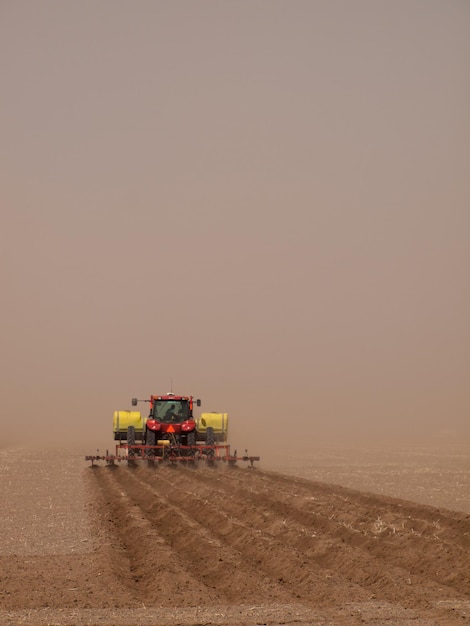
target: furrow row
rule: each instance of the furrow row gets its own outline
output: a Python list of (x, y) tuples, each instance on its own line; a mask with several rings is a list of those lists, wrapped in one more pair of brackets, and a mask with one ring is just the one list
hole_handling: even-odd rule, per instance
[[(468, 591), (468, 558), (458, 546), (452, 550), (443, 542), (413, 534), (399, 536), (386, 527), (379, 525), (365, 508), (357, 512), (355, 518), (349, 513), (346, 501), (341, 517), (324, 510), (311, 495), (316, 485), (296, 485), (294, 498), (291, 492), (274, 488), (270, 475), (250, 472), (248, 477), (232, 472), (220, 474), (183, 471), (186, 477), (197, 483), (200, 497), (210, 499), (215, 509), (232, 516), (252, 510), (251, 522), (272, 542), (276, 539), (300, 552), (312, 568), (325, 570), (328, 574), (332, 570), (346, 582), (359, 585), (375, 597), (407, 603), (412, 595), (411, 605), (416, 603), (416, 587), (422, 589), (421, 598), (423, 606), (443, 594), (452, 597)], [(426, 570), (427, 575), (423, 577), (423, 560), (429, 563), (434, 562), (440, 566), (435, 569), (435, 576), (429, 580), (429, 566)], [(370, 528), (366, 533), (361, 529), (361, 524)], [(357, 508), (357, 504), (352, 501), (351, 506)]]
[[(430, 507), (418, 507), (414, 504), (333, 488), (328, 502), (324, 495), (325, 485), (298, 479), (293, 479), (272, 473), (250, 472), (240, 480), (236, 472), (221, 473), (192, 473), (194, 479), (214, 498), (216, 493), (224, 500), (226, 493), (235, 494), (246, 502), (256, 504), (259, 514), (263, 516), (263, 511), (275, 512), (280, 516), (305, 526), (310, 531), (307, 536), (316, 537), (322, 534), (331, 540), (323, 558), (324, 565), (337, 563), (336, 549), (343, 553), (346, 545), (366, 559), (368, 575), (374, 569), (373, 557), (380, 561), (374, 565), (382, 571), (385, 559), (388, 571), (401, 572), (400, 580), (405, 582), (403, 589), (405, 596), (409, 593), (408, 581), (412, 579), (419, 585), (424, 570), (428, 584), (437, 590), (447, 586), (449, 592), (468, 593), (470, 560), (468, 546), (470, 538), (470, 519), (465, 515), (441, 513)], [(356, 582), (363, 584), (363, 575), (352, 562), (348, 573)], [(342, 498), (341, 508), (337, 507), (337, 498)], [(346, 569), (349, 561), (346, 557), (342, 562)], [(299, 539), (298, 532), (292, 534)]]
[[(94, 475), (104, 495), (103, 501), (106, 511), (106, 521), (110, 532), (115, 537), (127, 559), (127, 563), (120, 572), (123, 584), (131, 589), (134, 596), (142, 602), (150, 605), (171, 606), (177, 601), (179, 606), (196, 605), (195, 598), (211, 599), (209, 590), (197, 577), (192, 576), (186, 565), (184, 558), (174, 551), (140, 507), (136, 505), (132, 492), (123, 491), (119, 477), (129, 472), (111, 468), (100, 468)], [(174, 580), (180, 581), (180, 587), (189, 589), (191, 593), (185, 595), (174, 589)]]
[[(431, 542), (428, 536), (402, 532), (398, 540), (391, 530), (374, 523), (379, 509), (388, 520), (400, 506), (383, 498), (355, 497), (355, 492), (332, 488), (328, 497), (323, 485), (259, 471), (162, 466), (156, 468), (140, 465), (135, 467), (101, 468), (96, 474), (107, 496), (108, 524), (124, 546), (129, 562), (129, 580), (140, 600), (148, 605), (173, 606), (196, 606), (210, 602), (239, 603), (241, 596), (246, 603), (254, 603), (262, 596), (267, 603), (295, 603), (313, 607), (328, 606), (333, 595), (338, 603), (377, 601), (396, 603), (425, 615), (439, 602), (465, 597), (467, 593), (459, 578), (450, 578), (448, 561), (457, 554), (456, 569), (465, 569), (468, 560), (459, 553), (460, 547), (443, 548), (444, 543)], [(426, 564), (436, 557), (436, 579), (420, 570), (419, 558)], [(430, 554), (422, 555), (423, 548), (427, 548)]]
[[(239, 551), (234, 550), (216, 535), (209, 524), (201, 523), (197, 515), (187, 512), (182, 505), (185, 497), (184, 493), (178, 489), (173, 489), (173, 498), (169, 498), (142, 479), (142, 470), (137, 469), (113, 472), (114, 489), (125, 494), (156, 534), (159, 542), (163, 542), (175, 560), (180, 562), (189, 576), (197, 580), (199, 587), (203, 586), (204, 590), (197, 591), (193, 584), (190, 589), (182, 590), (182, 600), (185, 605), (197, 605), (206, 601), (205, 594), (211, 601), (220, 600), (226, 602), (239, 601), (241, 592), (245, 602), (254, 602), (261, 596), (273, 601), (292, 601), (292, 597), (267, 577), (262, 575), (250, 562), (245, 560)], [(154, 564), (154, 576), (156, 580), (171, 578), (171, 571), (165, 570), (166, 564), (158, 560)], [(153, 537), (147, 537), (146, 553), (159, 552), (159, 546), (153, 543)], [(199, 502), (198, 508), (204, 508), (203, 503)], [(145, 570), (141, 577), (145, 578)]]
[[(202, 489), (196, 473), (183, 473), (176, 471), (154, 473), (144, 469), (139, 474), (141, 480), (149, 484), (169, 503), (174, 504), (206, 528), (233, 553), (242, 555), (244, 562), (250, 563), (259, 577), (269, 577), (278, 590), (287, 590), (296, 598), (308, 603), (320, 604), (324, 600), (328, 602), (332, 592), (345, 601), (366, 599), (367, 594), (360, 586), (338, 574), (334, 568), (324, 567), (307, 553), (305, 543), (309, 529), (284, 516), (280, 516), (274, 511), (263, 510), (261, 506), (236, 495), (234, 489), (220, 493), (214, 489)], [(301, 539), (296, 542), (292, 541), (293, 536)]]

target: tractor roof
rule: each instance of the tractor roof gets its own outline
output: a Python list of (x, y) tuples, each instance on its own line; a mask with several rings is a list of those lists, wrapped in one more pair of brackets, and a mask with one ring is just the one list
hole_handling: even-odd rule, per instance
[(162, 395), (152, 395), (151, 398), (153, 400), (170, 401), (174, 400), (177, 401), (188, 401), (192, 398), (189, 396), (181, 396), (170, 393)]

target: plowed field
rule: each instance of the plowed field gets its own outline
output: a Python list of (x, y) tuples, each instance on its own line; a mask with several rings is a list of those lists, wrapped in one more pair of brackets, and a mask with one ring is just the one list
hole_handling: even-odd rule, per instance
[(470, 515), (264, 470), (244, 468), (136, 465), (86, 467), (82, 459), (43, 452), (4, 450), (0, 452), (2, 476), (2, 540), (0, 554), (0, 624), (57, 624), (84, 625), (179, 624), (189, 626), (217, 624), (440, 624), (470, 624)]

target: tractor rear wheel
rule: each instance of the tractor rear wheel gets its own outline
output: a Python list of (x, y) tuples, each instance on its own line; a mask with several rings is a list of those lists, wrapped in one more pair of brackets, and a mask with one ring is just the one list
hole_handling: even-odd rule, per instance
[[(156, 439), (155, 432), (151, 430), (147, 430), (146, 433), (146, 445), (151, 446), (155, 446), (156, 444)], [(147, 450), (147, 456), (150, 457), (154, 457), (155, 455), (155, 450)]]
[[(206, 446), (214, 446), (215, 444), (215, 436), (214, 431), (212, 427), (207, 427), (206, 432)], [(212, 460), (214, 457), (215, 452), (213, 448), (206, 449), (206, 453), (208, 460)]]
[(188, 433), (187, 438), (187, 446), (189, 446), (193, 448), (187, 451), (188, 456), (193, 457), (195, 456), (195, 452), (196, 452), (194, 448), (196, 445), (196, 431), (192, 431)]
[(127, 438), (128, 452), (128, 456), (133, 456), (135, 455), (135, 451), (134, 449), (130, 449), (131, 446), (135, 446), (135, 427), (133, 426), (129, 426), (127, 430)]

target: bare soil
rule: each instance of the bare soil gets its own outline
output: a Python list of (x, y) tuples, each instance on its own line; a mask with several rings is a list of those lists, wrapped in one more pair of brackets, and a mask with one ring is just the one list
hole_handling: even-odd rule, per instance
[[(329, 625), (382, 624), (445, 625), (470, 623), (470, 511), (465, 511), (465, 489), (455, 488), (453, 503), (444, 487), (446, 508), (416, 501), (407, 482), (407, 500), (380, 493), (378, 475), (393, 493), (393, 472), (384, 460), (381, 472), (372, 472), (370, 461), (351, 465), (350, 478), (362, 474), (363, 491), (345, 487), (346, 457), (293, 465), (280, 472), (264, 468), (189, 466), (88, 466), (80, 454), (43, 450), (4, 449), (0, 451), (1, 542), (0, 547), (0, 624), (11, 625), (129, 626), (138, 624), (155, 625)], [(367, 483), (367, 472), (375, 474), (372, 483)], [(460, 480), (469, 478), (463, 465)], [(439, 476), (450, 477), (441, 467)]]

